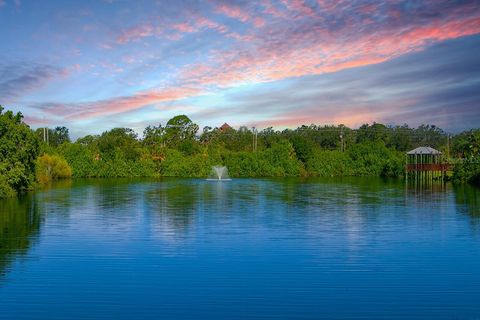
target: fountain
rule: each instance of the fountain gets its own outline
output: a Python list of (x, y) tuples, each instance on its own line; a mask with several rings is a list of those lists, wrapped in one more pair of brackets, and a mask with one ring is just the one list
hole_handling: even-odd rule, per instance
[(227, 167), (223, 166), (213, 166), (212, 169), (212, 171), (207, 180), (214, 181), (227, 181), (231, 180), (229, 177)]

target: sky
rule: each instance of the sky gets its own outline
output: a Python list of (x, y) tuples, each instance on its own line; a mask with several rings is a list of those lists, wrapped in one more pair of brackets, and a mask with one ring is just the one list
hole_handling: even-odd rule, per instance
[(129, 127), (141, 133), (145, 126), (163, 124), (175, 115), (185, 114), (200, 126), (219, 126), (226, 122), (235, 128), (241, 125), (280, 129), (314, 123), (319, 125), (342, 124), (353, 127), (376, 121), (390, 125), (434, 124), (452, 133), (480, 126), (480, 1), (454, 0), (401, 1), (317, 0), (261, 0), (255, 1), (131, 0), (0, 0), (0, 104), (10, 110), (23, 112), (26, 122), (34, 128), (44, 126), (68, 126), (73, 137), (100, 133), (115, 127)]

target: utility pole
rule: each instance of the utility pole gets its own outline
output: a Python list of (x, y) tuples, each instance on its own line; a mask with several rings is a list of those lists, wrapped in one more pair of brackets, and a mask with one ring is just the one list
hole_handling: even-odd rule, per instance
[(344, 133), (343, 130), (343, 125), (341, 128), (340, 138), (341, 142), (341, 151), (344, 152), (344, 143), (343, 136), (344, 138), (343, 133)]
[(447, 160), (450, 159), (450, 136), (451, 135), (447, 134)]
[(252, 146), (253, 152), (255, 152), (257, 151), (258, 141), (258, 132), (255, 127), (252, 127)]
[(49, 142), (49, 132), (48, 127), (44, 127), (43, 130), (43, 137), (44, 141), (48, 146)]

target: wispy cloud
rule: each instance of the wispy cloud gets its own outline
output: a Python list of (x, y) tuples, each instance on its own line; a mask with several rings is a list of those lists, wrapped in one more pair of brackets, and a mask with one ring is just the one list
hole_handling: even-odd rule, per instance
[[(433, 43), (480, 32), (480, 14), (473, 3), (449, 7), (447, 3), (438, 1), (424, 6), (402, 11), (394, 6), (385, 9), (388, 13), (376, 22), (365, 17), (358, 21), (347, 18), (334, 22), (323, 19), (313, 19), (292, 25), (280, 24), (263, 33), (256, 34), (247, 45), (242, 43), (230, 50), (220, 51), (207, 62), (185, 70), (184, 79), (202, 84), (208, 85), (229, 86), (245, 82), (252, 83), (279, 80), (285, 78), (339, 71), (345, 69), (383, 62), (410, 52), (421, 50)], [(355, 2), (341, 6), (328, 7), (335, 15), (339, 14), (338, 9), (353, 13), (356, 8)], [(289, 6), (301, 11), (300, 1), (290, 1)], [(448, 12), (441, 11), (447, 6)], [(368, 9), (367, 15), (374, 9)]]
[(195, 14), (188, 14), (180, 21), (175, 21), (167, 22), (163, 20), (149, 23), (144, 23), (136, 25), (121, 31), (115, 40), (119, 44), (124, 44), (141, 40), (145, 38), (154, 37), (178, 41), (186, 34), (200, 32), (206, 30), (214, 30), (220, 33), (225, 33), (228, 29), (226, 26), (206, 17)]
[(302, 0), (281, 0), (282, 4), (288, 8), (289, 10), (299, 14), (313, 17), (317, 15), (314, 8), (309, 5), (309, 4)]
[[(442, 114), (453, 114), (453, 103), (462, 104), (458, 108), (471, 115), (476, 101), (473, 91), (477, 87), (466, 85), (461, 77), (436, 90), (427, 90), (437, 83), (438, 73), (423, 72), (415, 74), (415, 84), (425, 80), (424, 95), (414, 95), (404, 91), (402, 97), (389, 93), (402, 88), (411, 88), (412, 77), (401, 68), (395, 68), (389, 78), (382, 78), (382, 69), (374, 66), (385, 66), (404, 57), (429, 51), (438, 44), (480, 33), (480, 6), (476, 0), (451, 1), (447, 0), (412, 1), (408, 0), (371, 1), (363, 0), (272, 0), (250, 1), (241, 0), (179, 1), (148, 1), (137, 7), (126, 1), (105, 0), (94, 2), (63, 2), (36, 12), (35, 21), (24, 19), (21, 28), (11, 23), (0, 30), (0, 41), (10, 44), (2, 53), (5, 61), (22, 61), (16, 65), (0, 65), (0, 97), (3, 101), (20, 101), (44, 114), (73, 123), (77, 121), (113, 118), (118, 114), (130, 112), (140, 116), (150, 107), (186, 99), (190, 106), (203, 105), (196, 113), (200, 118), (235, 113), (244, 122), (251, 113), (259, 119), (272, 118), (278, 125), (310, 119), (341, 121), (350, 124), (357, 122), (344, 107), (353, 104), (365, 119), (390, 119), (379, 109), (388, 101), (390, 113), (413, 121), (426, 116), (428, 108), (445, 111), (434, 113), (438, 120)], [(314, 86), (304, 83), (294, 91), (278, 90), (283, 83), (352, 72), (362, 74), (364, 67), (372, 68), (379, 77), (369, 77), (371, 88), (380, 87), (373, 95), (367, 87), (358, 88), (341, 77), (327, 85), (336, 87), (329, 93), (318, 83)], [(225, 91), (252, 87), (255, 100), (237, 99), (240, 104), (233, 111), (222, 104)], [(450, 74), (458, 74), (458, 61), (452, 58), (443, 67), (443, 79), (450, 79)], [(271, 101), (256, 92), (266, 85), (279, 100)], [(20, 10), (1, 9), (2, 15), (15, 11), (19, 18), (31, 8), (26, 2)], [(476, 43), (467, 49), (467, 56), (475, 56), (480, 44)], [(64, 80), (55, 91), (48, 84), (61, 76)], [(222, 103), (201, 105), (207, 92), (209, 102), (219, 99)], [(328, 109), (318, 115), (313, 112), (319, 106)], [(324, 104), (308, 100), (306, 96), (321, 100)], [(395, 83), (396, 88), (374, 81)], [(470, 68), (462, 64), (461, 68), (475, 70), (470, 60)], [(432, 54), (429, 59), (442, 60)], [(455, 97), (455, 93), (472, 98)], [(350, 94), (340, 94), (342, 88)], [(34, 65), (25, 61), (38, 61)], [(6, 6), (14, 6), (12, 0)]]
[[(469, 50), (480, 45), (480, 36), (471, 36), (436, 45), (425, 51), (414, 53), (379, 64), (333, 73), (296, 78), (280, 81), (276, 83), (267, 83), (239, 92), (234, 89), (228, 89), (222, 100), (222, 106), (214, 104), (210, 110), (217, 110), (221, 118), (233, 123), (242, 115), (248, 115), (251, 120), (247, 123), (259, 127), (295, 127), (302, 124), (344, 124), (355, 127), (367, 122), (377, 121), (386, 123), (419, 125), (423, 123), (435, 124), (449, 130), (456, 131), (471, 127), (476, 127), (480, 120), (478, 109), (480, 102), (480, 57), (469, 54)], [(213, 112), (197, 115), (205, 119), (214, 116)]]
[(250, 16), (247, 11), (244, 10), (239, 6), (234, 5), (226, 3), (222, 3), (217, 6), (216, 11), (216, 12), (224, 15), (231, 18), (238, 20), (242, 22), (246, 22), (250, 20)]
[(129, 96), (118, 97), (104, 100), (81, 103), (43, 103), (33, 106), (39, 110), (46, 113), (57, 116), (62, 116), (68, 120), (80, 120), (97, 117), (127, 112), (139, 109), (149, 105), (154, 105), (164, 102), (180, 100), (199, 93), (198, 90), (191, 88), (177, 88), (173, 89), (153, 90), (142, 92)]
[(45, 86), (51, 80), (58, 77), (65, 77), (68, 73), (67, 69), (55, 67), (50, 65), (42, 64), (18, 64), (0, 66), (0, 98), (5, 102), (11, 102), (35, 90)]
[(132, 41), (140, 40), (140, 39), (160, 34), (162, 30), (158, 27), (157, 27), (150, 23), (140, 24), (122, 31), (120, 35), (116, 38), (117, 43), (123, 44)]

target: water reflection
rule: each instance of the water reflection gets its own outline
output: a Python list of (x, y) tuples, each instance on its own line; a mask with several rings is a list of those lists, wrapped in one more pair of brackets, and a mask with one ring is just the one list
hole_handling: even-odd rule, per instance
[(455, 201), (457, 205), (457, 209), (459, 213), (467, 214), (470, 218), (472, 228), (478, 232), (480, 232), (480, 189), (469, 185), (460, 185), (454, 187)]
[(168, 180), (161, 183), (154, 183), (148, 187), (142, 198), (144, 202), (143, 206), (144, 216), (149, 222), (148, 226), (151, 237), (168, 244), (162, 246), (164, 254), (174, 255), (176, 251), (180, 251), (180, 247), (187, 235), (192, 235), (194, 231), (191, 227), (194, 221), (198, 203), (199, 190), (186, 180), (180, 180), (176, 181)]
[[(73, 314), (86, 318), (122, 319), (135, 318), (296, 318), (299, 314), (307, 318), (338, 317), (386, 318), (393, 315), (403, 319), (415, 314), (439, 318), (454, 310), (460, 319), (477, 314), (480, 263), (479, 190), (468, 186), (456, 187), (447, 184), (443, 189), (408, 189), (402, 181), (358, 178), (337, 179), (238, 179), (228, 182), (181, 179), (147, 180), (106, 180), (74, 181), (72, 185), (49, 189), (25, 198), (0, 200), (0, 270), (7, 274), (0, 288), (0, 314), (6, 318), (29, 318), (33, 313), (40, 318), (67, 318)], [(31, 247), (36, 259), (25, 259), (24, 269), (11, 261), (26, 255)]]
[(9, 264), (17, 257), (25, 255), (36, 240), (40, 231), (41, 219), (37, 203), (34, 196), (30, 195), (18, 198), (12, 198), (0, 200), (0, 275), (3, 275), (8, 269)]

